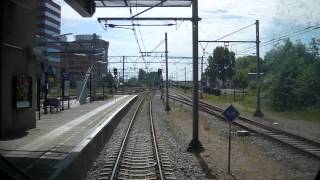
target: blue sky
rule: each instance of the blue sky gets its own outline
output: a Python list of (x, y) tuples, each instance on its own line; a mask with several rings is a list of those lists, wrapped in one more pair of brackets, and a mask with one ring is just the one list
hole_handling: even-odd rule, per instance
[[(199, 0), (199, 15), (202, 19), (199, 23), (199, 40), (214, 40), (234, 31), (251, 24), (257, 19), (260, 21), (260, 34), (262, 43), (285, 34), (299, 30), (309, 26), (320, 23), (320, 0), (234, 0)], [(129, 8), (119, 8), (115, 9), (107, 8), (103, 8), (97, 9), (95, 15), (91, 18), (83, 18), (74, 11), (63, 0), (55, 0), (62, 5), (62, 20), (61, 33), (86, 34), (98, 33), (102, 38), (110, 42), (109, 52), (109, 56), (139, 55), (138, 46), (133, 34), (132, 30), (122, 29), (110, 29), (104, 30), (97, 20), (97, 17), (130, 17)], [(192, 56), (191, 22), (177, 22), (177, 25), (172, 27), (141, 27), (140, 30), (142, 37), (137, 29), (140, 44), (143, 51), (150, 51), (164, 39), (164, 33), (168, 32), (168, 42), (169, 56)], [(140, 17), (181, 17), (191, 17), (191, 8), (154, 8)], [(191, 60), (171, 60), (181, 62), (169, 65), (169, 76), (175, 76), (180, 80), (184, 80), (184, 67), (187, 67), (187, 79), (191, 81), (192, 73)], [(225, 40), (255, 40), (255, 26), (252, 27), (224, 39)], [(136, 75), (139, 68), (143, 68), (149, 71), (164, 67), (164, 64), (142, 64), (127, 64), (128, 72), (135, 72), (127, 75), (129, 76)], [(320, 38), (320, 29), (293, 38), (293, 40), (301, 39), (306, 43), (313, 37)], [(233, 51), (238, 52), (253, 45), (234, 44), (229, 46)], [(272, 48), (272, 44), (261, 48), (261, 56), (263, 57), (265, 53)], [(222, 44), (209, 44), (205, 50), (210, 53), (217, 45), (224, 45)], [(240, 53), (236, 56), (255, 53), (254, 49)], [(145, 61), (163, 61), (163, 58), (152, 58)], [(156, 50), (164, 51), (164, 44)], [(142, 10), (133, 8), (133, 14)], [(119, 66), (119, 64), (110, 64), (111, 68)], [(202, 56), (202, 49), (199, 45), (199, 55)], [(133, 57), (127, 61), (137, 61)], [(119, 61), (119, 59), (110, 59), (110, 61)], [(124, 22), (110, 22), (117, 24)], [(182, 62), (188, 62), (188, 64), (182, 64)], [(138, 61), (142, 61), (141, 57)], [(206, 47), (206, 44), (201, 45)]]

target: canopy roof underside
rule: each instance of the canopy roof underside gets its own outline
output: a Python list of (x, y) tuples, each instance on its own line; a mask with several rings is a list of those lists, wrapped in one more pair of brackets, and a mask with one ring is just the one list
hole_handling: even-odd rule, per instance
[(152, 6), (161, 7), (187, 7), (191, 6), (192, 2), (192, 0), (95, 0), (95, 4), (97, 8), (106, 7), (154, 7)]

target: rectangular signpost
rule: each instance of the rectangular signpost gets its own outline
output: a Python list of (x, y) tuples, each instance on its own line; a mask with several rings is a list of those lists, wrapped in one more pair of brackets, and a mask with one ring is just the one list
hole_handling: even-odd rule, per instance
[(224, 110), (223, 115), (225, 118), (229, 123), (229, 137), (228, 154), (228, 171), (227, 173), (231, 174), (230, 167), (231, 151), (231, 125), (232, 123), (240, 114), (232, 104), (229, 107)]

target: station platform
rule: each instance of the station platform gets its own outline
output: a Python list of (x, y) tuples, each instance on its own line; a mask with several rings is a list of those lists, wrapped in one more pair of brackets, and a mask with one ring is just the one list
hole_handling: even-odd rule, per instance
[(120, 95), (104, 101), (97, 101), (69, 109), (62, 112), (42, 115), (41, 120), (37, 120), (36, 124), (36, 128), (32, 129), (10, 138), (0, 140), (0, 154), (26, 174), (32, 179), (82, 179), (93, 161), (103, 147), (105, 143), (111, 135), (117, 123), (130, 107), (136, 98), (136, 95)]

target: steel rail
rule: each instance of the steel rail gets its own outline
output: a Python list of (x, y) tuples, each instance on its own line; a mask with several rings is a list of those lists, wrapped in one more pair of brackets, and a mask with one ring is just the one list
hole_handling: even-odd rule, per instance
[(136, 116), (142, 104), (142, 102), (145, 100), (146, 94), (139, 103), (137, 107), (131, 120), (127, 130), (125, 134), (125, 136), (121, 144), (120, 149), (118, 153), (117, 158), (113, 167), (111, 177), (110, 175), (110, 180), (111, 180), (115, 179), (118, 168), (120, 164), (121, 159), (126, 145), (128, 140), (129, 134), (132, 128), (133, 123), (136, 118)]
[[(308, 147), (310, 146), (309, 145), (317, 147), (320, 151), (320, 143), (288, 132), (286, 131), (271, 127), (240, 116), (239, 119), (240, 120), (251, 125), (256, 126), (261, 129), (270, 131), (269, 132), (269, 133), (262, 132), (253, 128), (251, 128), (238, 122), (233, 122), (233, 124), (249, 131), (257, 133), (265, 137), (269, 138), (278, 142), (294, 149), (312, 156), (318, 158), (319, 160), (320, 156), (319, 155), (312, 152), (308, 151), (308, 148), (307, 148), (302, 148), (295, 145), (293, 144), (299, 143), (303, 143), (299, 146), (305, 147), (304, 144)], [(209, 114), (219, 118), (221, 120), (225, 120), (221, 113), (224, 110), (220, 108), (204, 102), (200, 100), (200, 110), (209, 113)], [(186, 97), (176, 93), (177, 96), (174, 96), (170, 95), (170, 98), (178, 101), (184, 104), (191, 106), (191, 100)], [(282, 139), (288, 139), (287, 137), (292, 138), (294, 138), (290, 140), (290, 139), (286, 141)], [(300, 142), (294, 142), (294, 139), (298, 140)], [(285, 137), (281, 137), (281, 136), (285, 136)]]
[(150, 124), (152, 135), (154, 148), (155, 152), (155, 156), (157, 161), (158, 171), (159, 169), (159, 175), (161, 180), (164, 180), (164, 174), (162, 170), (162, 165), (160, 160), (160, 156), (158, 150), (158, 144), (156, 135), (153, 121), (152, 106), (152, 100), (150, 100), (149, 111), (150, 120)]

